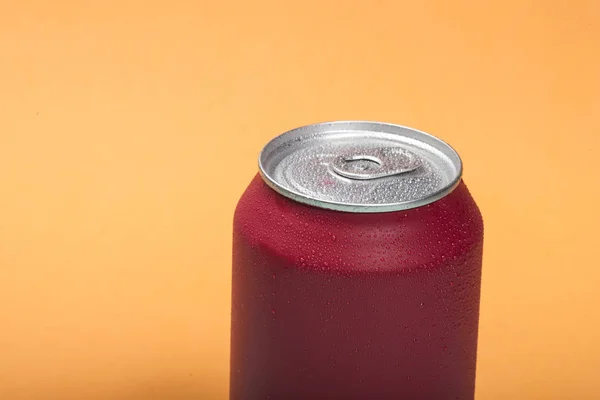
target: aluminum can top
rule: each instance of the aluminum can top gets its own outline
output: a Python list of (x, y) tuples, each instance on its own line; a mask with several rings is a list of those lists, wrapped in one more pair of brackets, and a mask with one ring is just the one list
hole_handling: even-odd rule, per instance
[(445, 142), (431, 135), (408, 127), (386, 123), (365, 121), (338, 121), (309, 125), (288, 131), (270, 141), (262, 150), (259, 157), (260, 174), (269, 186), (284, 196), (302, 203), (322, 208), (355, 213), (373, 213), (406, 210), (429, 204), (447, 195), (459, 184), (462, 173), (462, 162), (457, 152)]

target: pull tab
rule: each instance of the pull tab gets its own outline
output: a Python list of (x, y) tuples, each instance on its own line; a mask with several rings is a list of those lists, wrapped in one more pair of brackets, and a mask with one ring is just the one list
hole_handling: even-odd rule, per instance
[(416, 154), (405, 149), (397, 147), (388, 147), (384, 148), (378, 148), (361, 151), (354, 154), (343, 155), (338, 157), (332, 162), (331, 166), (334, 172), (343, 177), (358, 180), (367, 180), (374, 179), (396, 175), (412, 171), (421, 166), (421, 162)]

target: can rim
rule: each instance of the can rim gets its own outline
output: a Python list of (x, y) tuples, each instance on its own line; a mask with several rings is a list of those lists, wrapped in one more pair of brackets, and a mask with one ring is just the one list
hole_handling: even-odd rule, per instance
[[(322, 122), (310, 124), (289, 130), (270, 140), (261, 150), (258, 157), (259, 172), (264, 182), (271, 188), (283, 196), (300, 203), (320, 208), (351, 213), (376, 213), (402, 211), (421, 207), (439, 200), (451, 193), (460, 183), (463, 173), (463, 165), (461, 157), (455, 149), (442, 139), (420, 130), (403, 125), (367, 120), (337, 120), (339, 121)], [(397, 129), (409, 130), (425, 137), (429, 140), (436, 142), (450, 151), (457, 161), (456, 165), (457, 171), (456, 177), (447, 185), (421, 199), (400, 202), (376, 204), (345, 203), (311, 198), (311, 197), (291, 189), (285, 187), (277, 182), (266, 170), (263, 164), (263, 157), (266, 151), (274, 141), (284, 136), (292, 136), (297, 133), (308, 128), (317, 128), (321, 126), (331, 126), (353, 124), (351, 123), (381, 126)]]

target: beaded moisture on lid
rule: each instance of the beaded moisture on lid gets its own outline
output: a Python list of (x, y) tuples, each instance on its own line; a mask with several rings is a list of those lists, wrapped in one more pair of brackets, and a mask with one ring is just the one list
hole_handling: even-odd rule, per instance
[(259, 166), (261, 174), (266, 183), (279, 193), (296, 201), (328, 209), (351, 212), (384, 212), (410, 209), (436, 201), (452, 191), (461, 180), (462, 164), (459, 156), (448, 144), (426, 133), (402, 126), (376, 122), (340, 121), (310, 125), (289, 131), (275, 138), (264, 147), (259, 158)]

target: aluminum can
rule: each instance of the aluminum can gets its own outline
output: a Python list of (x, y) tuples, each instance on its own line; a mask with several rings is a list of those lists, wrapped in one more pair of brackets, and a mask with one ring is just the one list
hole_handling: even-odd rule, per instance
[(457, 153), (446, 143), (426, 133), (402, 126), (375, 122), (343, 121), (305, 126), (282, 134), (267, 144), (259, 156), (259, 172), (238, 202), (234, 218), (233, 244), (230, 400), (385, 399), (474, 399), (483, 238), (483, 222), (479, 210), (462, 179), (462, 163)]

